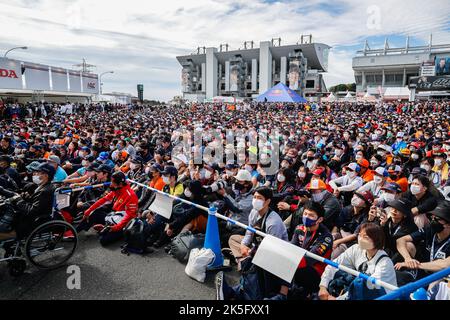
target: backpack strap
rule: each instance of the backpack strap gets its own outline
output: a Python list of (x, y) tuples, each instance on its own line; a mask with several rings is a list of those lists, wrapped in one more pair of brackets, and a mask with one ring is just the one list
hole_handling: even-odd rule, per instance
[(386, 257), (389, 258), (389, 256), (385, 254), (384, 254), (380, 256), (375, 263), (375, 268), (379, 262), (384, 258)]

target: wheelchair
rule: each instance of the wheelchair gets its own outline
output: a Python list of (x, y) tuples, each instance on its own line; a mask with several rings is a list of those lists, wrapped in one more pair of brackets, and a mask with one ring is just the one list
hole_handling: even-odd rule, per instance
[[(36, 267), (40, 270), (51, 270), (56, 269), (64, 265), (74, 254), (78, 244), (78, 236), (75, 228), (61, 217), (58, 211), (54, 208), (50, 215), (42, 216), (35, 219), (31, 228), (32, 232), (21, 234), (18, 232), (15, 238), (0, 240), (0, 249), (4, 250), (4, 257), (0, 259), (0, 263), (5, 262), (8, 264), (9, 274), (14, 277), (18, 277), (25, 272), (27, 265), (27, 261)], [(0, 212), (5, 212), (5, 207), (10, 205), (10, 201), (0, 196)]]

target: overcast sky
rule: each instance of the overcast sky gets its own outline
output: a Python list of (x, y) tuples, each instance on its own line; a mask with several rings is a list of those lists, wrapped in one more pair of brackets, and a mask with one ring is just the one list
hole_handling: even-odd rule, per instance
[(169, 0), (161, 1), (63, 0), (0, 0), (0, 53), (16, 45), (26, 45), (30, 48), (25, 51), (18, 50), (10, 53), (8, 57), (69, 68), (84, 59), (97, 66), (94, 71), (98, 73), (114, 70), (115, 74), (103, 76), (104, 92), (118, 91), (136, 94), (136, 84), (144, 83), (144, 97), (150, 99), (168, 100), (181, 93), (181, 67), (174, 57), (192, 53), (198, 46), (217, 47), (222, 43), (229, 43), (230, 50), (241, 48), (245, 40), (259, 42), (281, 37), (282, 45), (298, 43), (301, 34), (313, 34), (313, 41), (325, 43), (333, 47), (329, 59), (329, 72), (324, 76), (328, 87), (340, 83), (354, 82), (351, 60), (357, 50), (362, 49), (364, 41), (368, 39), (371, 47), (380, 47), (388, 35), (391, 47), (404, 45), (406, 35), (412, 36), (411, 45), (428, 43), (429, 33), (433, 32), (433, 43), (450, 43), (450, 2), (446, 0), (411, 0), (405, 1), (383, 0), (372, 1), (358, 0), (327, 1), (317, 0), (277, 1), (225, 0)]

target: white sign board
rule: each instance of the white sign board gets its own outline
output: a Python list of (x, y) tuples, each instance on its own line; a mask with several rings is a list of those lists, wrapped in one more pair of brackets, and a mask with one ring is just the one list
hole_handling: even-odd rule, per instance
[(4, 58), (0, 58), (0, 89), (22, 89), (22, 82), (21, 63), (18, 61)]
[(434, 65), (429, 66), (425, 65), (421, 67), (421, 76), (435, 76), (436, 72), (435, 67)]
[(86, 93), (90, 93), (97, 94), (99, 93), (99, 89), (98, 76), (94, 74), (83, 73), (83, 92)]
[(305, 250), (281, 239), (268, 235), (267, 235), (260, 244), (252, 262), (256, 265), (284, 280), (291, 283), (300, 263), (306, 252)]
[(70, 206), (70, 194), (57, 194), (56, 197), (56, 201), (58, 209), (61, 209), (66, 208)]
[(156, 195), (155, 199), (149, 208), (149, 210), (162, 216), (168, 219), (170, 219), (170, 218), (172, 214), (172, 205), (174, 200), (171, 198), (167, 196), (165, 196), (159, 193), (156, 193)]

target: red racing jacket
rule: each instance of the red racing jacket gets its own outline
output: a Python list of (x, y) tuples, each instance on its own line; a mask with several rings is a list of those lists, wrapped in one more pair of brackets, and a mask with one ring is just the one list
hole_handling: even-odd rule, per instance
[[(327, 228), (322, 224), (320, 224), (318, 229), (314, 232), (310, 232), (304, 225), (299, 225), (296, 229), (291, 241), (291, 243), (304, 249), (310, 252), (328, 259), (331, 257), (332, 250), (333, 244), (333, 239), (331, 234)], [(305, 256), (301, 261), (298, 268), (304, 268), (307, 266), (311, 266), (317, 271), (318, 275), (322, 275), (326, 266), (326, 264)]]
[(138, 197), (128, 184), (119, 190), (110, 192), (105, 196), (94, 203), (89, 209), (85, 211), (85, 216), (89, 216), (92, 212), (106, 204), (113, 203), (112, 211), (125, 211), (125, 216), (118, 224), (111, 227), (111, 231), (115, 232), (120, 231), (125, 227), (130, 220), (137, 217), (138, 205)]

